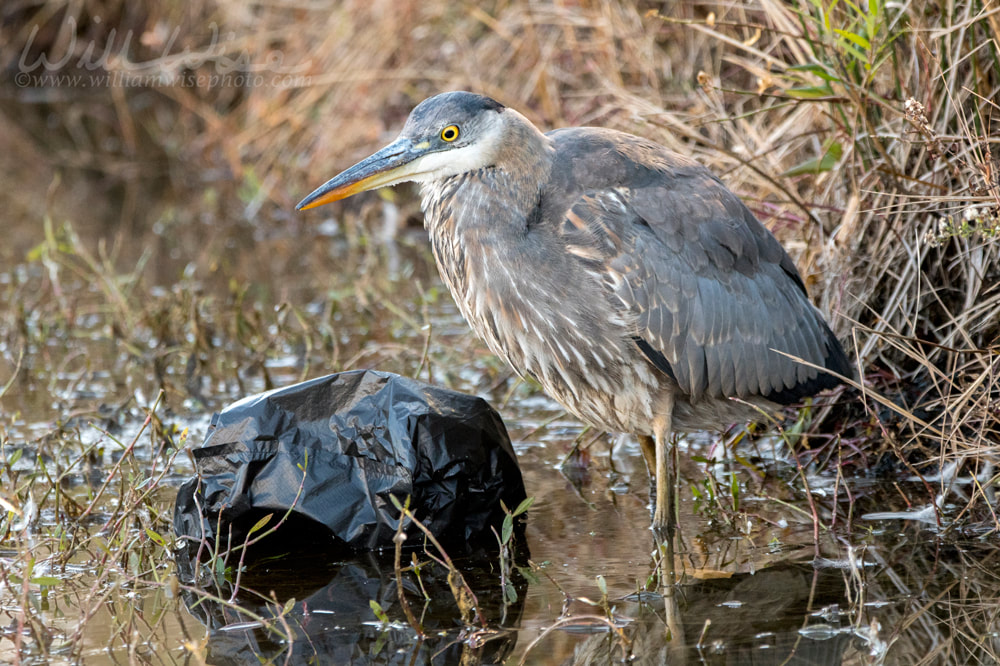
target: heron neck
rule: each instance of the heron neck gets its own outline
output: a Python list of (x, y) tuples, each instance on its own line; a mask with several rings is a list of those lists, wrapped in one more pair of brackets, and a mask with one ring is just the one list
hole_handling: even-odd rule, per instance
[(504, 112), (512, 115), (504, 135), (504, 144), (498, 148), (492, 165), (446, 178), (421, 184), (422, 204), (425, 215), (425, 224), (435, 242), (445, 237), (485, 240), (525, 231), (540, 200), (541, 184), (547, 182), (552, 163), (554, 150), (549, 139), (515, 111), (509, 109)]
[(527, 367), (517, 358), (509, 356), (508, 330), (495, 319), (499, 311), (532, 313), (532, 307), (548, 310), (545, 299), (549, 297), (529, 277), (538, 270), (525, 260), (525, 252), (532, 250), (532, 227), (538, 222), (541, 198), (541, 185), (549, 180), (554, 151), (550, 141), (525, 120), (524, 125), (505, 135), (504, 144), (512, 149), (499, 148), (493, 165), (435, 181), (421, 184), (425, 221), (440, 274), (464, 317), (495, 353), (507, 359), (517, 368)]

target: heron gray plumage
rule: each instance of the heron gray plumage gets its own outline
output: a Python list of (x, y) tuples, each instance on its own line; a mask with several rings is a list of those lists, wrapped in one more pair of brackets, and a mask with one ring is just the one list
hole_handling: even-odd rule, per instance
[(756, 407), (767, 409), (796, 402), (840, 382), (820, 367), (848, 377), (852, 369), (839, 342), (809, 297), (794, 263), (771, 233), (723, 183), (700, 164), (637, 136), (600, 128), (571, 128), (542, 133), (521, 114), (485, 96), (454, 91), (429, 98), (414, 108), (396, 141), (328, 181), (298, 204), (300, 211), (381, 186), (416, 180), (420, 185), (425, 220), (440, 273), (466, 320), (487, 345), (522, 375), (528, 374), (574, 415), (602, 429), (636, 434), (656, 487), (654, 525), (673, 524), (672, 489), (676, 473), (676, 452), (670, 448), (672, 432), (717, 428), (756, 416)]

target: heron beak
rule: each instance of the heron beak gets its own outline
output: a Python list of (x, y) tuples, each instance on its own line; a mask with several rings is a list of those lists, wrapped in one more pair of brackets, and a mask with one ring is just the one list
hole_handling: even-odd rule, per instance
[(367, 191), (407, 181), (416, 173), (413, 162), (426, 151), (413, 145), (410, 139), (400, 138), (326, 182), (298, 203), (296, 210), (306, 210), (349, 197), (360, 192)]

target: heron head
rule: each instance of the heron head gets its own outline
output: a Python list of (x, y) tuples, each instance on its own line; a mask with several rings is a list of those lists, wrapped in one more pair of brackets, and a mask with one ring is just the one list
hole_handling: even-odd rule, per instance
[(395, 141), (331, 179), (311, 193), (296, 206), (297, 210), (304, 210), (342, 199), (357, 193), (409, 181), (427, 181), (445, 178), (493, 165), (504, 135), (505, 107), (491, 98), (467, 92), (449, 92), (426, 99), (413, 109), (401, 133)]

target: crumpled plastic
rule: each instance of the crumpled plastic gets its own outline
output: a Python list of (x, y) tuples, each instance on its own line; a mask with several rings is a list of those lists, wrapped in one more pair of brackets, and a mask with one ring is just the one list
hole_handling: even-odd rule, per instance
[[(400, 517), (389, 496), (404, 502), (409, 495), (411, 512), (443, 544), (469, 545), (496, 542), (490, 527), (499, 531), (504, 516), (501, 501), (512, 511), (526, 496), (520, 470), (505, 427), (497, 412), (483, 399), (388, 373), (368, 369), (329, 375), (239, 400), (214, 416), (203, 445), (193, 451), (197, 475), (182, 485), (175, 504), (174, 529), (191, 550), (196, 546), (237, 546), (249, 537), (253, 526), (267, 513), (277, 514), (267, 523), (270, 528), (291, 508), (298, 535), (278, 530), (281, 540), (300, 538), (355, 551), (391, 548)], [(423, 542), (418, 527), (408, 523), (404, 529), (412, 544)], [(302, 525), (327, 528), (311, 530)]]

